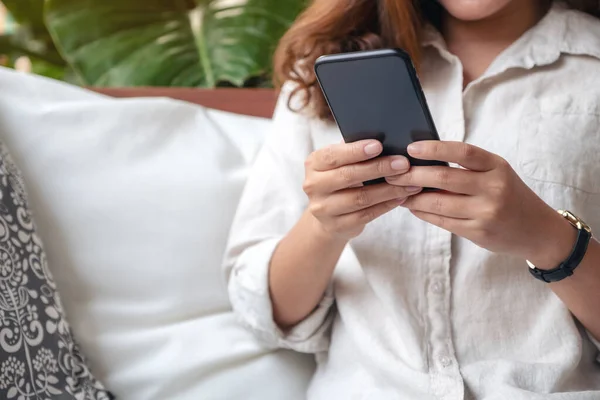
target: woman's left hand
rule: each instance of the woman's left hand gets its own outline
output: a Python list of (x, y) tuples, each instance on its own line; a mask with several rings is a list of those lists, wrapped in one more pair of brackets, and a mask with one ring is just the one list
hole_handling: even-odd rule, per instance
[[(467, 239), (482, 247), (494, 252), (504, 253), (549, 264), (560, 262), (563, 255), (568, 253), (574, 241), (576, 231), (566, 221), (531, 190), (521, 179), (505, 159), (475, 146), (460, 142), (438, 141), (423, 141), (409, 145), (408, 153), (416, 159), (443, 161), (460, 165), (465, 169), (442, 166), (413, 166), (408, 173), (386, 178), (391, 185), (428, 187), (440, 189), (440, 191), (424, 192), (408, 199), (402, 206), (408, 208), (416, 217)], [(569, 241), (565, 249), (565, 240)]]

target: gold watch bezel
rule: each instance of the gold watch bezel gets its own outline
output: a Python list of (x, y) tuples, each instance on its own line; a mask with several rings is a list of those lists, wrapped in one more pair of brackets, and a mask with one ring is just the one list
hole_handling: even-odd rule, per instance
[(578, 217), (571, 212), (567, 210), (557, 210), (557, 212), (567, 220), (571, 225), (580, 230), (584, 230), (588, 232), (589, 233), (591, 233), (591, 227), (585, 223), (582, 219)]

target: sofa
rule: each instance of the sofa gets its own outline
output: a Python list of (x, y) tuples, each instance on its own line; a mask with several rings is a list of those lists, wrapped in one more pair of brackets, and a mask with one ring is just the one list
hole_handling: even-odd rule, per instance
[(36, 76), (0, 68), (0, 139), (7, 145), (24, 178), (34, 218), (71, 327), (95, 375), (119, 398), (126, 400), (222, 400), (302, 400), (314, 369), (314, 357), (267, 347), (245, 330), (231, 311), (221, 265), (228, 232), (248, 171), (261, 145), (274, 106), (275, 94), (271, 91), (168, 89), (84, 89)]

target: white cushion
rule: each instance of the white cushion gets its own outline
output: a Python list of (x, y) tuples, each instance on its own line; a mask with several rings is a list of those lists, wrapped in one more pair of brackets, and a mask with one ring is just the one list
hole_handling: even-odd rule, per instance
[(18, 165), (22, 168), (35, 217), (67, 314), (75, 333), (99, 378), (122, 400), (253, 399), (261, 400), (302, 399), (314, 367), (311, 357), (265, 349), (236, 322), (229, 305), (220, 266), (227, 234), (250, 164), (268, 127), (268, 120), (228, 114), (168, 99), (113, 99), (47, 79), (0, 69), (0, 137), (10, 148)]

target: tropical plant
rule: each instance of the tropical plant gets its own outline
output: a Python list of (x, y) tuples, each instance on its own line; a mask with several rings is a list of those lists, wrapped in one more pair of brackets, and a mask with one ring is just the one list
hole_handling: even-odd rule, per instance
[(65, 79), (70, 80), (69, 69), (66, 62), (56, 48), (44, 22), (44, 0), (3, 0), (1, 1), (18, 23), (17, 29), (13, 32), (0, 35), (0, 54), (4, 56), (8, 65), (12, 66), (17, 58), (21, 56), (28, 56), (32, 63), (33, 72), (59, 79)]
[(306, 0), (45, 0), (2, 0), (17, 20), (30, 28), (30, 38), (44, 44), (37, 49), (39, 54), (11, 37), (11, 43), (32, 57), (72, 68), (83, 84), (99, 86), (191, 86), (195, 87), (236, 86), (263, 86), (270, 80), (271, 56), (278, 40), (303, 8)]

